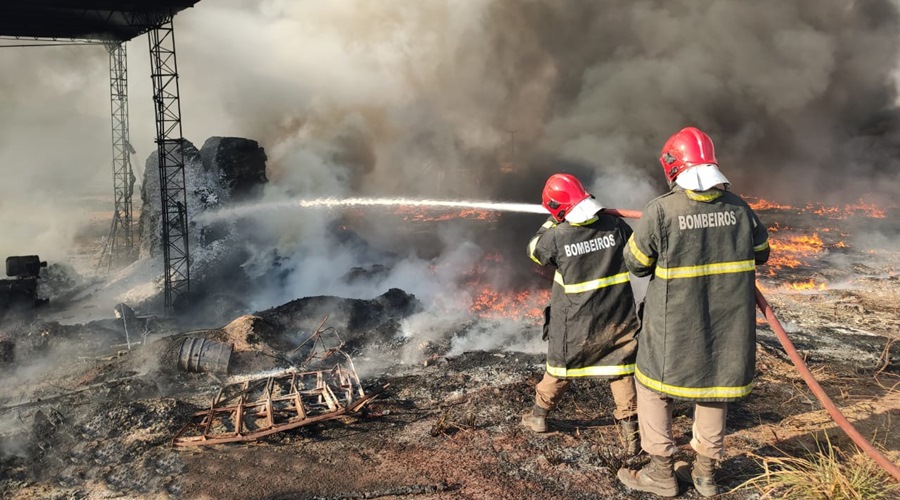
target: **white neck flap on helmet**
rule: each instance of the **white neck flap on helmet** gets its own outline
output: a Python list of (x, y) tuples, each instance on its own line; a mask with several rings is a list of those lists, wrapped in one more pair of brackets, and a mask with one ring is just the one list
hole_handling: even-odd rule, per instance
[(590, 196), (583, 200), (573, 207), (568, 214), (565, 215), (565, 221), (572, 223), (582, 223), (597, 215), (595, 214), (604, 208), (593, 196)]

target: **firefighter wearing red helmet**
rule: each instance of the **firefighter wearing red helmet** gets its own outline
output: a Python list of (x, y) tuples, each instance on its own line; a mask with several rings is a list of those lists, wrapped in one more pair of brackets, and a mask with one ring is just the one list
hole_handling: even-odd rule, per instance
[[(664, 145), (659, 159), (672, 190), (648, 203), (629, 240), (624, 260), (629, 270), (637, 276), (651, 276), (645, 298), (635, 373), (641, 445), (651, 458), (650, 464), (638, 471), (622, 468), (617, 476), (629, 488), (671, 497), (678, 494), (676, 475), (693, 484), (700, 494), (707, 497), (717, 493), (714, 471), (716, 461), (724, 457), (725, 420), (728, 403), (745, 397), (752, 391), (755, 368), (755, 266), (767, 262), (769, 251), (767, 231), (748, 204), (729, 190), (729, 182), (719, 169), (711, 138), (697, 128), (688, 127), (673, 135)], [(694, 418), (691, 445), (697, 454), (692, 467), (688, 463), (672, 464), (676, 446), (671, 427), (673, 399), (694, 402)]]
[(523, 425), (538, 433), (547, 431), (546, 417), (557, 405), (572, 379), (595, 378), (609, 379), (616, 406), (613, 415), (619, 422), (628, 453), (635, 454), (638, 450), (635, 391), (633, 378), (636, 343), (635, 336), (639, 326), (629, 276), (623, 260), (623, 251), (632, 229), (619, 218), (605, 214), (596, 199), (586, 192), (578, 179), (568, 174), (555, 174), (548, 179), (543, 191), (542, 204), (552, 215), (528, 243), (528, 255), (538, 265), (556, 267), (552, 288), (550, 304), (545, 311), (544, 337), (548, 344), (545, 375), (536, 387), (535, 406), (521, 418)]

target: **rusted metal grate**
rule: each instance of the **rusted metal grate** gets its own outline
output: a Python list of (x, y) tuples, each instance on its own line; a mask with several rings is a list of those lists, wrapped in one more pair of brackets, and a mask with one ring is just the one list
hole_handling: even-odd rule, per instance
[(188, 422), (173, 438), (173, 446), (193, 446), (252, 441), (268, 435), (332, 419), (358, 411), (383, 391), (386, 386), (367, 395), (362, 387), (351, 358), (338, 347), (326, 348), (322, 345), (321, 326), (303, 345), (312, 346), (303, 366), (320, 365), (336, 358), (341, 359), (329, 368), (305, 371), (292, 369), (277, 375), (240, 382), (223, 386), (212, 400), (209, 409), (195, 413)]

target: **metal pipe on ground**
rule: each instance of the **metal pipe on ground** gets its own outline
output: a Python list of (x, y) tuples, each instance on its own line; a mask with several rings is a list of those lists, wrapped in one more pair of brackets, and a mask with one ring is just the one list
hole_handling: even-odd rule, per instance
[[(756, 286), (755, 291), (755, 299), (757, 305), (776, 335), (779, 341), (807, 385), (834, 421), (849, 438), (880, 466), (900, 482), (900, 468), (881, 453), (859, 433), (840, 411), (814, 377), (792, 343), (760, 290)], [(605, 209), (604, 213), (624, 218), (641, 218), (642, 211), (633, 210)]]

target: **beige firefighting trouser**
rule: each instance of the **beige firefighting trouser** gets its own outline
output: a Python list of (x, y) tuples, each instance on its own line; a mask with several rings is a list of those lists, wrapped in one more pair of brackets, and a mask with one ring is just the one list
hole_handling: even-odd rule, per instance
[[(671, 427), (673, 403), (672, 399), (648, 389), (640, 383), (636, 383), (638, 418), (642, 449), (650, 455), (671, 457), (677, 450)], [(724, 457), (724, 440), (727, 409), (728, 403), (698, 402), (694, 406), (694, 419), (692, 433), (691, 446), (698, 454), (721, 461)]]
[[(627, 376), (616, 379), (610, 380), (610, 387), (616, 407), (613, 413), (614, 418), (619, 420), (637, 415), (637, 409), (634, 376)], [(543, 378), (536, 386), (536, 404), (542, 408), (550, 410), (555, 409), (570, 383), (570, 379), (559, 379), (545, 372)]]

